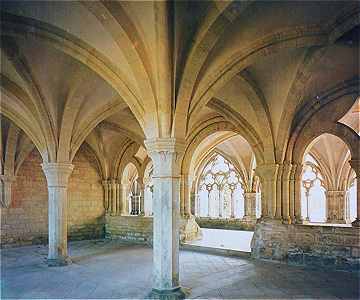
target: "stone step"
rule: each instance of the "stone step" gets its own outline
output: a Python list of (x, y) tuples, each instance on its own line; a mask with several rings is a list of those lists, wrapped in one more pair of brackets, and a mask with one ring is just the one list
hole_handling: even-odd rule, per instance
[(212, 247), (210, 247), (195, 245), (187, 244), (185, 243), (180, 246), (181, 251), (182, 250), (186, 250), (202, 252), (212, 254), (228, 256), (234, 256), (246, 258), (250, 258), (252, 253), (243, 251), (228, 249)]

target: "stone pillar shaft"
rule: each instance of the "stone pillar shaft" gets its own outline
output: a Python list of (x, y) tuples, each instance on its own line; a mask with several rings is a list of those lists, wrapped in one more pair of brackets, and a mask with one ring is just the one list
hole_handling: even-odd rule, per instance
[(68, 180), (73, 169), (73, 165), (69, 163), (43, 163), (42, 167), (46, 177), (48, 186), (48, 205), (49, 227), (48, 231), (49, 239), (49, 243), (48, 264), (51, 266), (55, 266), (68, 264), (70, 261), (67, 254), (67, 227), (68, 191)]
[(327, 212), (327, 222), (330, 223), (345, 223), (345, 209), (346, 191), (327, 191), (326, 194), (327, 206), (326, 204)]
[(4, 208), (9, 208), (11, 204), (12, 198), (12, 184), (15, 180), (15, 176), (1, 175), (0, 176), (0, 199), (1, 207)]
[(122, 183), (121, 186), (121, 190), (120, 194), (121, 200), (120, 198), (121, 206), (121, 215), (128, 215), (129, 213), (129, 201), (128, 197), (129, 185), (124, 183)]
[(282, 208), (277, 206), (277, 196), (276, 192), (277, 182), (277, 175), (279, 164), (265, 164), (257, 166), (256, 171), (257, 175), (260, 177), (262, 184), (262, 217), (276, 218), (279, 214), (276, 212)]
[(154, 165), (154, 172), (153, 176), (154, 188), (154, 195), (153, 210), (154, 214), (153, 241), (153, 274), (154, 286), (153, 293), (159, 295), (165, 293), (174, 293), (179, 291), (179, 239), (180, 195), (180, 174), (179, 170), (180, 160), (180, 156), (183, 152), (183, 144), (178, 144), (175, 139), (170, 138), (166, 139), (158, 139), (144, 141)]
[(257, 193), (255, 192), (245, 192), (244, 195), (244, 220), (246, 221), (255, 222), (256, 220), (256, 201)]
[(144, 198), (145, 190), (145, 185), (143, 184), (143, 180), (142, 178), (138, 178), (138, 184), (140, 191), (139, 211), (139, 215), (140, 215), (144, 216), (145, 214)]

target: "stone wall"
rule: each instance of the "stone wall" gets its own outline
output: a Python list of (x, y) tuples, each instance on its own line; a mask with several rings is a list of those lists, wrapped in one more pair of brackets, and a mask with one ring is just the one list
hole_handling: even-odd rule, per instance
[[(12, 203), (9, 209), (1, 208), (1, 247), (22, 245), (43, 243), (47, 243), (48, 219), (48, 209), (47, 188), (46, 179), (40, 165), (42, 161), (38, 151), (34, 150), (25, 161), (22, 165), (17, 175), (16, 182), (13, 183)], [(69, 238), (73, 240), (95, 238), (99, 238), (104, 236), (104, 223), (103, 192), (99, 177), (96, 171), (86, 159), (80, 149), (73, 162), (75, 166), (69, 181), (69, 210), (68, 214), (69, 234)]]
[[(129, 242), (152, 245), (153, 231), (153, 217), (125, 216), (112, 216), (108, 214), (106, 216), (106, 237), (113, 239), (121, 239), (122, 241)], [(201, 238), (201, 230), (197, 223), (195, 222), (195, 218), (192, 216), (188, 218), (180, 218), (179, 223), (179, 232), (180, 241), (182, 242), (195, 240)]]
[(261, 222), (256, 225), (255, 231), (251, 246), (253, 258), (275, 260), (288, 263), (294, 265), (317, 267), (323, 267), (332, 269), (352, 271), (359, 270), (360, 262), (360, 231), (358, 228), (346, 227), (311, 226), (309, 225), (286, 225), (267, 222)]
[(152, 245), (153, 225), (153, 217), (125, 216), (114, 216), (106, 215), (106, 237), (113, 239), (119, 239), (126, 242)]
[(247, 222), (244, 221), (240, 219), (220, 219), (218, 218), (196, 217), (196, 223), (202, 228), (222, 229), (235, 230), (240, 230), (253, 231), (255, 227), (255, 223)]

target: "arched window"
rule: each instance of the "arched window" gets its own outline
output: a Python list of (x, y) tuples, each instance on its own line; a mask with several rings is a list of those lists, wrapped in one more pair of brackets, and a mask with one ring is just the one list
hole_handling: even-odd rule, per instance
[(229, 218), (241, 218), (244, 214), (244, 204), (243, 189), (241, 183), (241, 178), (238, 172), (232, 164), (222, 156), (220, 154), (216, 154), (204, 168), (198, 180), (197, 195), (197, 215), (204, 217)]
[(325, 189), (323, 185), (323, 178), (319, 170), (315, 164), (315, 160), (308, 154), (305, 160), (302, 178), (302, 193), (301, 198), (302, 214), (304, 221), (317, 222), (326, 222), (326, 202)]

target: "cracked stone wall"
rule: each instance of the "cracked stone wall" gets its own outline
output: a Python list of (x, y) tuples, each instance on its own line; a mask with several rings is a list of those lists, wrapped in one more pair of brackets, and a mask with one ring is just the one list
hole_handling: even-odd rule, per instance
[(256, 225), (251, 247), (252, 249), (252, 257), (259, 259), (275, 260), (288, 263), (294, 265), (317, 267), (321, 267), (340, 270), (353, 271), (359, 270), (360, 262), (360, 229), (351, 227), (331, 227), (323, 226), (293, 225), (273, 224), (264, 222)]
[[(7, 209), (1, 208), (1, 247), (43, 243), (47, 243), (48, 219), (48, 200), (46, 180), (44, 174), (40, 165), (42, 161), (38, 152), (35, 149), (29, 156), (20, 168), (16, 181), (13, 185), (13, 197), (11, 206)], [(96, 171), (84, 156), (80, 149), (73, 162), (75, 166), (69, 181), (69, 200), (68, 223), (69, 236), (71, 240), (88, 239), (104, 237), (104, 221), (103, 192), (99, 177)]]

